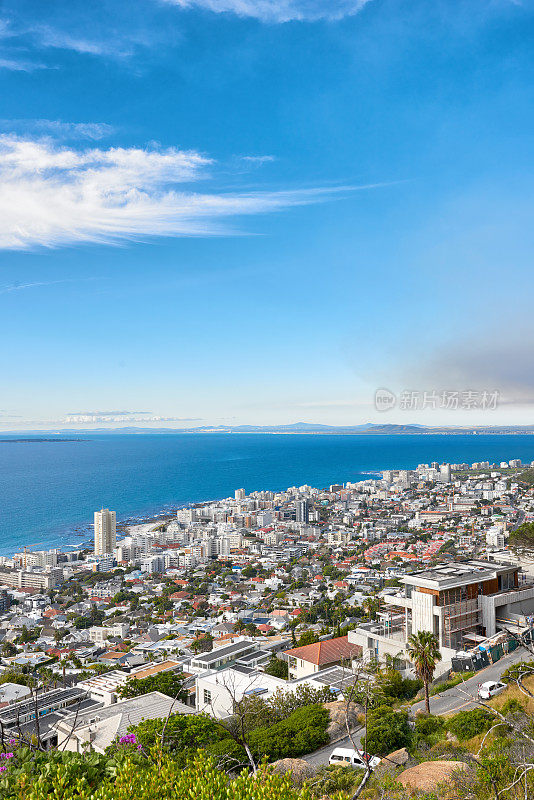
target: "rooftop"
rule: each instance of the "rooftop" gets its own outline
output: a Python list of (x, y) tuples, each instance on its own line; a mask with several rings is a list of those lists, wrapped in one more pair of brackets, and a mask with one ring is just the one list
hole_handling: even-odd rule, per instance
[(469, 561), (457, 561), (444, 564), (440, 564), (433, 568), (417, 571), (403, 578), (404, 584), (416, 585), (420, 584), (424, 585), (428, 582), (433, 584), (440, 588), (445, 588), (459, 584), (488, 580), (496, 577), (501, 573), (506, 573), (518, 567), (506, 562), (500, 564), (474, 560)]
[(170, 713), (177, 714), (192, 714), (196, 713), (193, 709), (156, 691), (138, 697), (125, 700), (109, 706), (92, 709), (76, 716), (76, 731), (72, 734), (72, 721), (74, 714), (64, 717), (62, 728), (69, 731), (69, 735), (84, 738), (84, 731), (89, 730), (93, 733), (90, 741), (93, 748), (100, 752), (104, 751), (114, 740), (126, 734), (130, 726), (135, 726), (145, 719), (166, 718)]
[(181, 662), (171, 660), (167, 660), (156, 664), (153, 664), (131, 673), (131, 677), (139, 680), (161, 673), (159, 672), (174, 671), (181, 667)]
[(329, 664), (347, 658), (353, 658), (361, 655), (361, 648), (357, 645), (350, 643), (347, 636), (315, 642), (317, 643), (303, 646), (284, 651), (289, 656), (309, 662), (319, 666)]

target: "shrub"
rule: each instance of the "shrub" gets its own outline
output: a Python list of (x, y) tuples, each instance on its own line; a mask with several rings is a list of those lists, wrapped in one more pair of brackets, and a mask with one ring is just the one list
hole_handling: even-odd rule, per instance
[(373, 755), (384, 756), (400, 748), (410, 746), (412, 739), (412, 732), (409, 725), (407, 713), (402, 711), (398, 712), (387, 706), (381, 706), (372, 710), (368, 720), (366, 740), (366, 750)]
[(330, 797), (337, 792), (349, 792), (355, 788), (362, 780), (362, 774), (359, 770), (349, 769), (343, 766), (335, 765), (337, 766), (328, 766), (320, 768), (310, 783), (310, 787), (314, 795), (319, 798)]
[(254, 694), (246, 696), (236, 704), (236, 715), (244, 718), (245, 727), (249, 732), (258, 728), (262, 728), (287, 719), (296, 710), (316, 704), (330, 701), (335, 697), (328, 687), (317, 689), (305, 684), (301, 684), (293, 691), (289, 692), (278, 689), (266, 700)]
[(417, 679), (403, 678), (398, 670), (394, 669), (389, 669), (378, 675), (376, 684), (384, 696), (387, 702), (398, 700), (404, 700), (413, 698), (422, 687), (424, 683)]
[(232, 739), (228, 738), (209, 745), (205, 748), (207, 754), (211, 757), (218, 768), (225, 770), (234, 770), (243, 765), (248, 765), (248, 758), (245, 749)]
[(460, 712), (451, 718), (448, 722), (448, 728), (450, 732), (462, 741), (470, 739), (479, 734), (487, 731), (495, 721), (494, 716), (489, 712), (483, 708), (474, 708), (474, 709)]
[(449, 689), (453, 688), (466, 680), (466, 676), (461, 674), (453, 677), (445, 681), (439, 683), (431, 688), (430, 693), (431, 696), (439, 694)]
[(316, 704), (298, 710), (289, 715), (286, 719), (268, 727), (255, 730), (250, 736), (250, 746), (255, 755), (260, 758), (266, 757), (270, 761), (288, 757), (296, 757), (315, 750), (328, 742), (328, 737), (326, 732), (329, 722), (329, 714), (325, 708)]
[(199, 753), (184, 769), (168, 756), (153, 752), (153, 761), (145, 759), (142, 765), (133, 757), (127, 757), (118, 766), (114, 777), (107, 777), (93, 788), (86, 780), (69, 778), (67, 763), (59, 763), (54, 766), (53, 774), (45, 779), (42, 773), (30, 780), (27, 775), (15, 776), (9, 795), (2, 793), (2, 798), (17, 800), (132, 800), (181, 800), (185, 798), (195, 798), (199, 800), (312, 800), (308, 789), (299, 790), (292, 785), (290, 774), (282, 776), (261, 768), (256, 777), (244, 772), (234, 780), (229, 780), (204, 753)]
[(513, 683), (518, 680), (519, 676), (534, 675), (534, 661), (530, 660), (531, 661), (521, 661), (507, 668), (502, 674), (500, 680), (503, 682), (508, 684)]
[(515, 698), (507, 699), (500, 710), (503, 715), (524, 713), (525, 710), (522, 704)]
[(415, 739), (417, 744), (422, 743), (432, 746), (438, 742), (442, 737), (445, 731), (445, 720), (441, 717), (430, 715), (418, 715), (415, 721)]
[(191, 715), (173, 714), (167, 720), (161, 719), (144, 720), (138, 725), (129, 729), (134, 734), (144, 750), (148, 750), (155, 742), (160, 742), (164, 726), (165, 732), (163, 745), (165, 750), (171, 752), (180, 764), (184, 765), (189, 757), (199, 748), (204, 747), (229, 738), (229, 734), (217, 723), (206, 714)]

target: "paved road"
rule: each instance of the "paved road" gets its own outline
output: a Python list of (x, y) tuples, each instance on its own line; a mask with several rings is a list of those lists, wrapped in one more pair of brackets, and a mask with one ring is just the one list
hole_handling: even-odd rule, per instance
[[(466, 673), (466, 680), (458, 686), (430, 698), (431, 712), (438, 715), (453, 713), (474, 707), (478, 683), (499, 679), (504, 670), (513, 664), (523, 660), (529, 660), (531, 657), (529, 652), (521, 647), (512, 653), (473, 675)], [(353, 747), (350, 738), (346, 738), (334, 744), (329, 745), (306, 756), (302, 759), (315, 767), (327, 764), (334, 747)], [(364, 734), (363, 727), (353, 735), (354, 743), (360, 747)], [(412, 715), (419, 710), (424, 710), (424, 701), (411, 706)], [(474, 698), (470, 700), (463, 692), (467, 692)]]
[[(325, 747), (318, 750), (311, 754), (301, 757), (307, 762), (314, 767), (318, 767), (328, 763), (328, 760), (332, 752), (335, 747), (342, 747), (353, 748), (353, 744), (350, 738), (346, 736), (346, 738), (334, 744), (330, 744)], [(361, 729), (353, 734), (353, 739), (355, 744), (360, 747), (362, 739), (364, 735), (364, 728)]]
[(510, 531), (514, 531), (522, 525), (525, 520), (526, 516), (526, 514), (523, 510), (517, 509), (516, 509), (518, 516), (518, 518), (516, 522), (510, 529)]
[[(493, 680), (498, 680), (505, 669), (517, 662), (531, 659), (530, 654), (521, 646), (512, 653), (503, 657), (497, 662), (467, 678), (462, 684), (430, 698), (431, 713), (439, 715), (447, 714), (474, 707), (476, 700), (470, 700), (466, 697), (465, 692), (476, 698), (478, 684)], [(419, 710), (424, 710), (424, 700), (411, 707), (413, 713)], [(471, 674), (466, 672), (466, 676)]]

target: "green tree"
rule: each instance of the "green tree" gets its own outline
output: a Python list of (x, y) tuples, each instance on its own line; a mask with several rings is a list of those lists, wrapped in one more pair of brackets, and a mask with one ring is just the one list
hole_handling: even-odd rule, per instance
[(174, 672), (169, 671), (160, 673), (140, 679), (129, 678), (118, 691), (120, 698), (131, 698), (140, 696), (154, 691), (158, 691), (168, 696), (179, 700), (185, 702), (187, 698), (187, 693), (183, 688), (183, 676)]
[(271, 675), (275, 677), (286, 679), (288, 678), (288, 662), (280, 659), (273, 655), (271, 659), (265, 668), (265, 673)]
[(380, 606), (380, 599), (376, 597), (370, 597), (365, 598), (362, 604), (367, 616), (371, 620), (376, 620)]
[(8, 657), (16, 655), (18, 651), (14, 644), (6, 642), (2, 645), (1, 652), (4, 657)]
[(439, 643), (437, 637), (432, 633), (428, 631), (420, 631), (416, 634), (411, 634), (408, 639), (407, 654), (414, 665), (416, 676), (423, 681), (425, 696), (425, 703), (426, 713), (430, 714), (429, 686), (432, 681), (437, 664), (442, 658), (439, 648)]
[(408, 714), (403, 711), (394, 711), (391, 707), (379, 706), (369, 712), (365, 739), (367, 752), (373, 755), (384, 756), (400, 748), (410, 746), (412, 734), (408, 719)]
[(202, 637), (200, 637), (194, 640), (189, 648), (196, 654), (206, 652), (211, 652), (213, 648), (213, 637), (211, 634), (207, 634)]
[(319, 639), (318, 635), (312, 631), (305, 631), (299, 638), (297, 646), (301, 647), (316, 643)]

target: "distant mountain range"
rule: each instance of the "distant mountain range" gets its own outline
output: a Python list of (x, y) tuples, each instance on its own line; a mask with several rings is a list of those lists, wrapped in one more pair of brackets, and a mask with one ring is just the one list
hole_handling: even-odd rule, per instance
[(375, 424), (369, 423), (352, 426), (336, 426), (313, 423), (298, 422), (294, 424), (262, 426), (247, 425), (229, 426), (204, 426), (180, 429), (172, 428), (159, 428), (130, 427), (78, 429), (58, 429), (46, 431), (26, 431), (10, 432), (11, 435), (31, 434), (40, 435), (47, 434), (62, 435), (66, 434), (117, 433), (144, 434), (192, 433), (236, 433), (293, 434), (331, 434), (354, 435), (385, 434), (389, 435), (416, 434), (420, 435), (441, 434), (534, 434), (534, 425), (518, 426), (441, 426), (433, 427), (414, 424), (399, 425), (395, 424)]

